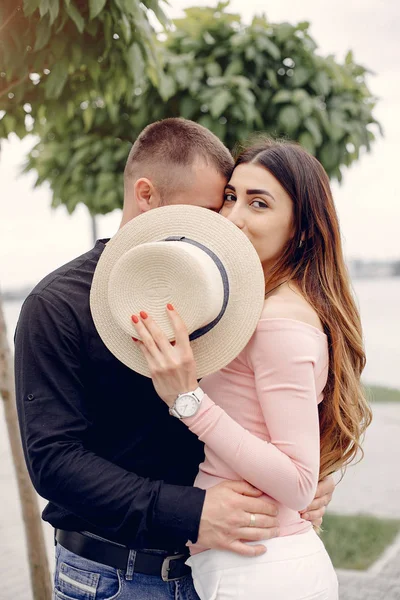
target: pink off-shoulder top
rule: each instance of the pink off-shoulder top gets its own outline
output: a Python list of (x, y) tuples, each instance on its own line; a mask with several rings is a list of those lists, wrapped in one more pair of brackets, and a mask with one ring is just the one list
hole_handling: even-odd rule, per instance
[[(318, 405), (322, 400), (328, 372), (328, 345), (326, 335), (318, 329), (304, 322), (286, 318), (261, 318), (254, 334), (245, 349), (226, 367), (202, 380), (200, 385), (206, 394), (197, 415), (182, 421), (205, 443), (205, 461), (200, 464), (195, 486), (206, 489), (225, 480), (246, 480), (278, 503), (281, 536), (303, 533), (312, 525), (300, 517), (299, 511), (305, 509), (314, 497), (318, 481), (320, 449)], [(191, 552), (196, 553), (205, 549), (197, 544), (191, 546)]]

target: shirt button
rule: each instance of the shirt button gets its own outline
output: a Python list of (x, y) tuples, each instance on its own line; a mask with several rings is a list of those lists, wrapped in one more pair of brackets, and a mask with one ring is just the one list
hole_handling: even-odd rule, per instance
[(28, 394), (27, 399), (27, 400), (32, 401), (34, 399), (34, 395), (33, 394)]

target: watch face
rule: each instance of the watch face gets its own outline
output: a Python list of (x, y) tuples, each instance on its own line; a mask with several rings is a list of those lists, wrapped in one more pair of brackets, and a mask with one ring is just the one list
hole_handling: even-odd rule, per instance
[(177, 411), (183, 418), (193, 416), (197, 411), (198, 407), (198, 403), (194, 397), (190, 395), (183, 395), (177, 399), (175, 407)]

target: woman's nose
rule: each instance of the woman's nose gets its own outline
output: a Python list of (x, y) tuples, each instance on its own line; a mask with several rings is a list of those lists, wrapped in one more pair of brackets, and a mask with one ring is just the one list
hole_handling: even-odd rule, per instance
[(232, 223), (238, 227), (238, 228), (243, 229), (244, 225), (244, 221), (243, 217), (242, 212), (239, 207), (235, 205), (226, 216)]

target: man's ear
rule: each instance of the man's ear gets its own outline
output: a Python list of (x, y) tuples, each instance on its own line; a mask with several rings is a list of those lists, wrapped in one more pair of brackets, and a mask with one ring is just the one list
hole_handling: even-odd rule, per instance
[(134, 194), (137, 205), (141, 214), (153, 208), (160, 206), (161, 202), (161, 198), (159, 193), (151, 181), (147, 178), (139, 178), (134, 185)]

